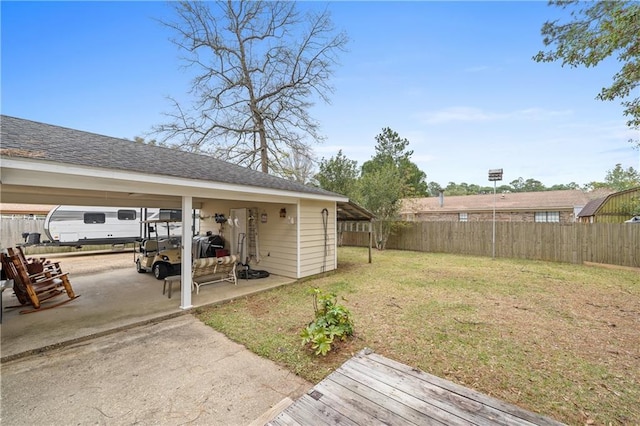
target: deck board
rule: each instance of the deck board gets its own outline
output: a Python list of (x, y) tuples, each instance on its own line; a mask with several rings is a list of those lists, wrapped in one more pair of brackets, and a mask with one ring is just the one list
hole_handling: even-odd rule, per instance
[(383, 399), (378, 403), (388, 405), (402, 405), (400, 409), (409, 416), (412, 410), (415, 414), (411, 420), (413, 423), (418, 424), (424, 423), (426, 417), (434, 424), (440, 423), (453, 426), (460, 425), (468, 425), (469, 421), (464, 421), (461, 417), (451, 413), (450, 410), (444, 410), (438, 407), (438, 400), (430, 400), (420, 396), (418, 392), (406, 391), (406, 387), (401, 384), (394, 385), (380, 381), (372, 374), (360, 371), (351, 363), (348, 365), (344, 365), (341, 370), (348, 374), (352, 378), (372, 388), (376, 389), (382, 394)]
[(554, 420), (526, 410), (384, 357), (365, 349), (346, 362), (308, 392), (284, 410), (267, 425), (273, 426), (307, 424), (322, 425), (368, 425), (377, 424), (400, 425), (486, 425), (557, 426), (563, 424)]
[(521, 420), (536, 425), (554, 425), (559, 426), (563, 424), (547, 417), (531, 412), (493, 397), (486, 395), (444, 379), (427, 373), (373, 353), (366, 357), (367, 360), (375, 361), (387, 365), (404, 372), (408, 376), (435, 385), (446, 391), (450, 395), (455, 394), (477, 402), (481, 404), (486, 408), (491, 408), (507, 414), (507, 418), (508, 424), (514, 424), (514, 421)]
[(433, 383), (433, 377), (427, 377), (423, 375), (416, 376), (419, 372), (414, 371), (404, 365), (402, 369), (395, 369), (372, 358), (354, 358), (348, 367), (376, 376), (380, 382), (384, 382), (406, 394), (415, 395), (429, 406), (434, 412), (447, 413), (453, 418), (460, 418), (464, 424), (479, 424), (488, 420), (493, 424), (498, 425), (530, 426), (535, 423), (526, 420), (506, 413), (502, 410), (494, 408), (494, 404), (486, 404), (478, 400), (480, 394), (476, 392), (467, 392), (463, 395), (441, 387)]
[[(317, 388), (323, 395), (322, 400), (328, 395), (332, 395), (334, 399), (342, 400), (346, 402), (343, 413), (347, 417), (354, 418), (354, 413), (358, 413), (366, 424), (416, 424), (415, 419), (419, 418), (416, 414), (407, 411), (407, 407), (393, 400), (387, 400), (386, 396), (378, 391), (362, 385), (352, 378), (336, 372), (334, 372), (329, 380), (325, 380), (322, 385)], [(358, 424), (363, 424), (360, 420)]]

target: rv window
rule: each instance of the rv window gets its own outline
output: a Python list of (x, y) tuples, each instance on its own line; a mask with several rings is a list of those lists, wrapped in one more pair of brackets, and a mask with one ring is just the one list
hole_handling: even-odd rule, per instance
[(118, 220), (135, 220), (136, 218), (136, 211), (134, 210), (118, 210), (117, 215)]
[(105, 223), (105, 213), (89, 212), (88, 213), (84, 213), (84, 223), (87, 224), (101, 224)]

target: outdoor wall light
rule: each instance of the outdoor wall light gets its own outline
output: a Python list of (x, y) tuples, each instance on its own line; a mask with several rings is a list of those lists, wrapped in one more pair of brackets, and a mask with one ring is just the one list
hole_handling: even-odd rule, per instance
[(281, 208), (279, 214), (280, 218), (286, 218), (286, 208)]

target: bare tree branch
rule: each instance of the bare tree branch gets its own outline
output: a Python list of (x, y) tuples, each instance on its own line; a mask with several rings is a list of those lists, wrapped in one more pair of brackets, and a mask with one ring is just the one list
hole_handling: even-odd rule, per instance
[(329, 95), (334, 91), (329, 81), (338, 62), (338, 55), (345, 50), (348, 39), (345, 33), (335, 31), (327, 10), (303, 15), (297, 11), (295, 2), (244, 1), (210, 2), (175, 2), (176, 22), (161, 22), (176, 32), (173, 41), (184, 54), (184, 67), (197, 71), (191, 82), (189, 93), (193, 98), (191, 106), (182, 105), (172, 98), (174, 113), (167, 114), (170, 122), (154, 127), (154, 134), (185, 148), (214, 154), (225, 160), (261, 170), (287, 174), (291, 166), (287, 159), (310, 157), (309, 143), (323, 140), (319, 130), (319, 124), (308, 114), (315, 98), (329, 103)]

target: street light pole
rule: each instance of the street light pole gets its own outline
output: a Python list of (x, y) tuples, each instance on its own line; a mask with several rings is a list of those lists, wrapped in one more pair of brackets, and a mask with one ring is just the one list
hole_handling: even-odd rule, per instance
[(502, 180), (503, 169), (489, 169), (489, 181), (493, 181), (494, 185), (494, 194), (493, 213), (492, 236), (492, 259), (495, 259), (495, 250), (496, 228), (496, 182)]
[(493, 181), (494, 185), (494, 192), (493, 215), (492, 246), (492, 259), (495, 259), (495, 237), (496, 231), (495, 233), (496, 225), (496, 182), (495, 180)]

